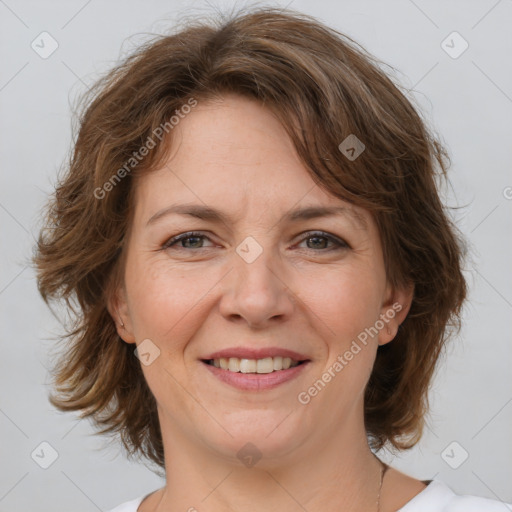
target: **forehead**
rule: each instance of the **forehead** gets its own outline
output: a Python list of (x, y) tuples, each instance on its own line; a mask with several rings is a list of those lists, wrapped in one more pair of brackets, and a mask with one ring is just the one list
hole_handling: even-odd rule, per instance
[(272, 112), (255, 100), (236, 95), (228, 95), (215, 101), (201, 102), (172, 129), (168, 157), (157, 170), (148, 173), (137, 180), (136, 209), (147, 221), (164, 210), (190, 210), (191, 204), (197, 217), (233, 222), (250, 215), (262, 220), (268, 213), (270, 221), (289, 212), (288, 219), (306, 217), (307, 213), (298, 213), (298, 209), (306, 207), (342, 208), (354, 219), (364, 221), (367, 217), (363, 210), (341, 200), (317, 185), (299, 158), (292, 142), (284, 128)]

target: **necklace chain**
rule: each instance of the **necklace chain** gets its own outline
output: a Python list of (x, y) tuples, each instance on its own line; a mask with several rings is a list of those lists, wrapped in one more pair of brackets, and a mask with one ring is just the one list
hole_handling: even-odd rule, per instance
[[(381, 465), (380, 477), (380, 481), (376, 505), (377, 505), (377, 512), (380, 512), (380, 504), (381, 490), (382, 488), (384, 475), (389, 467), (389, 466), (380, 459), (374, 454), (375, 458), (378, 460)], [(163, 492), (162, 495), (157, 506), (158, 509), (158, 507), (163, 498)]]
[(374, 454), (374, 455), (377, 459), (381, 465), (380, 478), (380, 482), (376, 505), (377, 503), (377, 512), (380, 512), (380, 502), (381, 492), (383, 481), (384, 475), (387, 470), (389, 466), (381, 460)]

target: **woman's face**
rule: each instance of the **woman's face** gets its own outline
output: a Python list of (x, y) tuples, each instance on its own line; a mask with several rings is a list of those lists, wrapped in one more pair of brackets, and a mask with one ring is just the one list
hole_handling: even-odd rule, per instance
[[(363, 398), (379, 343), (391, 341), (406, 310), (395, 304), (404, 304), (408, 297), (388, 287), (377, 229), (369, 213), (340, 200), (318, 187), (302, 165), (284, 129), (268, 110), (251, 100), (229, 94), (220, 102), (200, 103), (171, 130), (174, 142), (170, 158), (161, 168), (142, 177), (137, 183), (134, 218), (128, 242), (124, 283), (113, 309), (122, 339), (138, 345), (144, 374), (156, 399), (164, 438), (200, 442), (221, 457), (233, 457), (250, 441), (262, 455), (272, 458), (305, 454), (342, 434), (364, 435)], [(332, 215), (296, 215), (307, 208), (340, 208)], [(303, 363), (289, 369), (276, 370), (287, 355)], [(218, 368), (204, 361), (219, 365), (221, 354), (231, 369)], [(187, 233), (189, 237), (173, 242), (173, 237)], [(244, 372), (234, 372), (239, 362)], [(167, 210), (179, 206), (181, 212)]]

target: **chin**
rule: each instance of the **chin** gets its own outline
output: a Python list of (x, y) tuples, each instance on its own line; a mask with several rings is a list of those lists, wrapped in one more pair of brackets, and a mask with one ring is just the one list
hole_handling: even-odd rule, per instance
[(244, 458), (248, 456), (259, 460), (258, 467), (262, 468), (266, 465), (274, 466), (286, 456), (294, 451), (303, 441), (307, 436), (305, 432), (301, 432), (301, 423), (287, 411), (264, 411), (256, 410), (252, 413), (245, 410), (238, 418), (218, 418), (218, 420), (229, 433), (220, 428), (216, 430), (218, 434), (212, 439), (212, 431), (204, 432), (205, 442), (224, 457), (233, 461), (233, 458), (237, 459), (244, 464)]

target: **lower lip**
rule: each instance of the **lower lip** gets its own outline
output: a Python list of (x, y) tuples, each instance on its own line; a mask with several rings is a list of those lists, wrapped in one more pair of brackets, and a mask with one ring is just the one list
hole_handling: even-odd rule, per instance
[(216, 377), (228, 384), (241, 390), (256, 391), (266, 390), (274, 388), (297, 377), (309, 363), (308, 361), (294, 367), (284, 370), (275, 371), (271, 373), (263, 374), (258, 374), (252, 373), (248, 374), (221, 369), (201, 361), (202, 364)]

